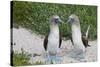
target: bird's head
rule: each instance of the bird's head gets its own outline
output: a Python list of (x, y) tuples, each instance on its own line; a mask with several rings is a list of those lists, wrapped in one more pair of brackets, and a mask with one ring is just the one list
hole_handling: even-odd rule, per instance
[(74, 24), (79, 24), (79, 19), (77, 15), (73, 14), (69, 16), (67, 22), (67, 23)]
[(52, 15), (50, 19), (51, 23), (56, 24), (63, 23), (63, 22), (58, 15), (53, 15), (53, 17)]

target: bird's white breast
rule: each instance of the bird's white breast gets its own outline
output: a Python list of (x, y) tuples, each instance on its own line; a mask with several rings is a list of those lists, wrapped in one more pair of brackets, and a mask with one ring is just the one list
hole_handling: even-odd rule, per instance
[(72, 37), (74, 45), (75, 48), (78, 49), (82, 49), (84, 51), (85, 48), (82, 41), (81, 37), (81, 33), (80, 26), (72, 25)]
[(54, 26), (50, 32), (48, 39), (48, 45), (47, 49), (49, 52), (56, 53), (58, 48), (59, 48), (59, 30), (58, 26), (55, 26), (55, 28)]

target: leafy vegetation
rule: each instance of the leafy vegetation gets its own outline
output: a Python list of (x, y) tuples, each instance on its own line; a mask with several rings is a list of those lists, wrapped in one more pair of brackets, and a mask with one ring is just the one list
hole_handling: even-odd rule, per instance
[(33, 65), (43, 65), (46, 64), (41, 61), (35, 61), (37, 62), (33, 63)]
[[(60, 4), (43, 3), (31, 2), (15, 1), (13, 1), (13, 23), (19, 25), (17, 26), (21, 26), (25, 28), (31, 29), (33, 32), (43, 35), (47, 34), (49, 29), (49, 20), (50, 16), (55, 15), (59, 15), (64, 22), (66, 22), (67, 19), (69, 15), (74, 14), (78, 15), (81, 23), (81, 26), (82, 32), (85, 32), (88, 26), (88, 25), (92, 25), (91, 26), (89, 33), (90, 34), (89, 38), (92, 40), (97, 38), (97, 7), (95, 6), (80, 5)], [(70, 27), (70, 25), (68, 24), (60, 24), (60, 30), (62, 34), (63, 37), (69, 38), (70, 32), (71, 32)]]
[(20, 53), (14, 52), (13, 57), (13, 62), (12, 62), (14, 66), (18, 66), (27, 65), (31, 65), (31, 63), (29, 63), (30, 58), (30, 54), (29, 54), (26, 52), (22, 50), (22, 52)]
[(13, 62), (13, 66), (19, 66), (32, 65), (41, 65), (46, 64), (41, 61), (37, 61), (33, 63), (28, 62), (30, 61), (31, 54), (30, 54), (26, 52), (25, 52), (22, 48), (20, 53), (19, 53), (15, 51), (13, 54), (13, 59), (12, 57), (13, 61), (12, 64)]

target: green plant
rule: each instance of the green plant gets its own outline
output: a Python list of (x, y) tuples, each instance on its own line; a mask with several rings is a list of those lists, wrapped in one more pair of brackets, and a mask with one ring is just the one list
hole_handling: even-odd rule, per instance
[(46, 64), (41, 61), (35, 61), (37, 62), (33, 63), (33, 65), (43, 65)]
[(13, 63), (12, 61), (13, 65), (14, 66), (18, 66), (27, 65), (31, 65), (31, 63), (29, 63), (30, 58), (30, 54), (29, 54), (23, 50), (19, 53), (15, 52), (13, 54)]

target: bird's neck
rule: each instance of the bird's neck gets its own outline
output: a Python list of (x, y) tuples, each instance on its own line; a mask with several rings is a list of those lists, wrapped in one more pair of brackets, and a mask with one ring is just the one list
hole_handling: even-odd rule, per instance
[(59, 29), (58, 24), (50, 24), (50, 33), (60, 34), (59, 33)]
[(72, 31), (72, 36), (73, 40), (77, 41), (75, 40), (80, 41), (81, 41), (81, 33), (80, 24), (76, 25), (77, 24), (72, 24), (72, 29), (71, 27)]

